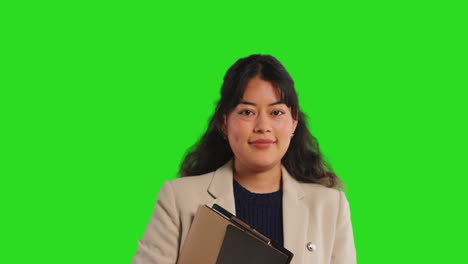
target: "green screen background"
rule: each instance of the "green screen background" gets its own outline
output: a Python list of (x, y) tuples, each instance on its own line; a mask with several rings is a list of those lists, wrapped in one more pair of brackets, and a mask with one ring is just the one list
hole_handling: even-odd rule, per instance
[(0, 3), (1, 40), (0, 113), (0, 132), (1, 263), (130, 263), (152, 213), (159, 189), (164, 182), (175, 178), (185, 151), (200, 138), (213, 112), (225, 72), (237, 59), (256, 53), (273, 55), (283, 63), (295, 81), (302, 109), (326, 159), (346, 184), (359, 263), (457, 263), (466, 258), (467, 219), (466, 215), (467, 79), (466, 2), (442, 1), (424, 1), (220, 2), (184, 2), (168, 3), (132, 1), (125, 2), (79, 1), (36, 2)]

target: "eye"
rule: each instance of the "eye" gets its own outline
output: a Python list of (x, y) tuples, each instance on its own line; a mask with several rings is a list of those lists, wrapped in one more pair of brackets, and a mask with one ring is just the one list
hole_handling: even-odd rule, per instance
[(242, 115), (247, 115), (248, 116), (253, 114), (253, 112), (249, 110), (244, 110), (238, 113)]
[(283, 111), (277, 110), (275, 111), (273, 111), (272, 114), (276, 116), (282, 115), (285, 114)]

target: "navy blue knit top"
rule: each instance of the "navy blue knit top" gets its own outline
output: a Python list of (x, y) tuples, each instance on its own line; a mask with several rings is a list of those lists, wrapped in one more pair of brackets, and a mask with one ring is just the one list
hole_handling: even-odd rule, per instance
[(236, 212), (236, 216), (260, 232), (283, 247), (282, 196), (282, 191), (281, 189), (275, 192), (262, 194), (253, 193), (243, 187), (234, 179), (234, 192)]

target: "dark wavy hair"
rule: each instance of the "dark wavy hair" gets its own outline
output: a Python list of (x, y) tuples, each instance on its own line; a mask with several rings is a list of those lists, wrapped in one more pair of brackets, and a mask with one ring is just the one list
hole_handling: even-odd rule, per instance
[(300, 111), (297, 95), (292, 78), (280, 62), (271, 55), (252, 55), (240, 59), (226, 72), (221, 90), (221, 96), (213, 116), (210, 121), (206, 132), (197, 143), (190, 148), (182, 162), (179, 173), (181, 177), (201, 175), (216, 170), (232, 158), (233, 153), (223, 131), (224, 115), (228, 115), (240, 102), (247, 84), (249, 80), (257, 76), (273, 85), (280, 91), (282, 101), (291, 109), (293, 117), (298, 123), (288, 149), (281, 161), (291, 176), (301, 182), (315, 183), (334, 188), (343, 187), (340, 180), (324, 160), (320, 151), (317, 140), (310, 132), (307, 127), (305, 114)]

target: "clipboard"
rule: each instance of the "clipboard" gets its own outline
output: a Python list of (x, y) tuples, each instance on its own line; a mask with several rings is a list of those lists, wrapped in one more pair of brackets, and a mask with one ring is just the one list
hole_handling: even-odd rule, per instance
[(249, 264), (253, 263), (258, 264), (289, 264), (293, 257), (293, 253), (273, 241), (238, 218), (217, 204), (214, 204), (211, 208), (206, 205), (200, 205), (194, 218), (190, 229), (184, 242), (178, 258), (177, 264), (232, 264), (236, 263)]

